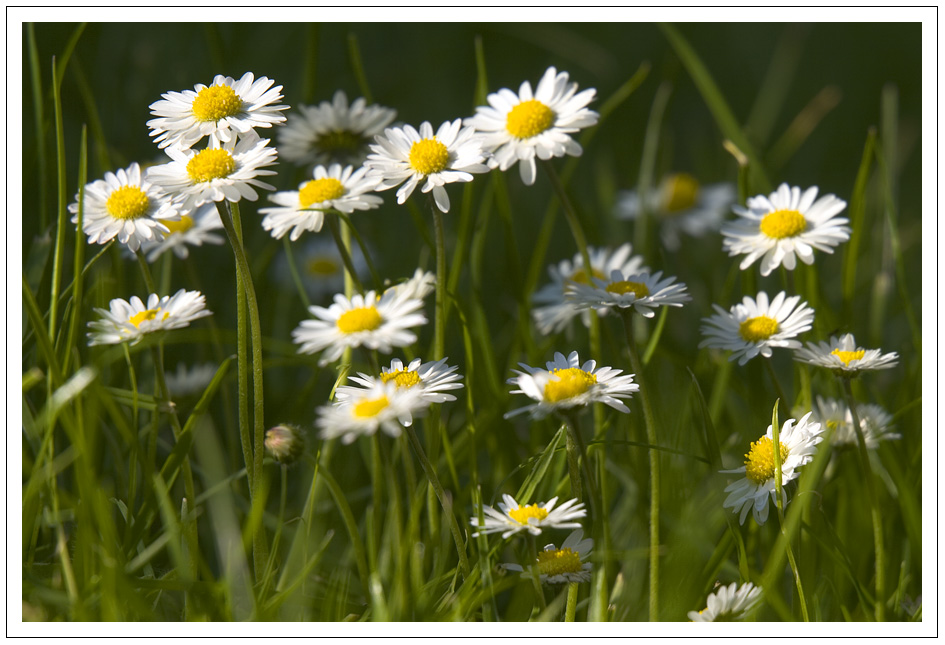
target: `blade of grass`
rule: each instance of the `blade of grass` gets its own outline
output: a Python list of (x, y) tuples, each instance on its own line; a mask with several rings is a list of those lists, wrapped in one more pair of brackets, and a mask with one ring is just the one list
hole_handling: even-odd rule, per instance
[(868, 131), (863, 153), (851, 196), (849, 211), (851, 234), (850, 239), (845, 246), (842, 273), (842, 289), (844, 320), (852, 319), (854, 293), (856, 285), (856, 270), (858, 261), (860, 245), (864, 235), (864, 226), (866, 207), (866, 192), (869, 180), (876, 139), (876, 127), (871, 127)]

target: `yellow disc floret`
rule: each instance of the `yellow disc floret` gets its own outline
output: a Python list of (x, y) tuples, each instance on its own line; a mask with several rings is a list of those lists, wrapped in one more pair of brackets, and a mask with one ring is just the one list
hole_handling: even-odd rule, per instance
[(325, 202), (342, 197), (345, 192), (344, 186), (338, 179), (332, 178), (322, 178), (308, 181), (299, 191), (299, 200), (300, 204), (303, 208), (307, 208), (312, 205)]
[(194, 182), (204, 182), (227, 177), (236, 170), (236, 163), (234, 158), (226, 149), (205, 149), (193, 157), (186, 166), (187, 173)]
[(699, 189), (699, 182), (692, 176), (685, 173), (671, 174), (664, 180), (662, 192), (662, 204), (664, 212), (671, 214), (690, 209), (695, 205)]
[[(767, 481), (775, 476), (775, 465), (772, 438), (765, 436), (751, 444), (750, 452), (745, 456), (746, 478), (754, 484), (760, 485)], [(789, 453), (788, 449), (783, 443), (779, 442), (781, 463), (783, 464)]]
[(558, 380), (550, 380), (546, 383), (544, 391), (544, 399), (549, 402), (554, 403), (569, 399), (584, 393), (592, 386), (597, 383), (597, 376), (578, 368), (564, 368), (562, 369), (552, 369), (551, 374), (558, 377)]
[(231, 87), (223, 85), (216, 85), (202, 89), (193, 101), (192, 110), (195, 117), (200, 121), (208, 122), (215, 121), (238, 114), (242, 110), (243, 102)]
[(353, 412), (356, 417), (364, 418), (368, 418), (376, 416), (385, 408), (389, 405), (389, 401), (386, 396), (382, 396), (376, 399), (365, 400), (358, 403), (354, 406)]
[(836, 356), (847, 366), (853, 360), (859, 360), (863, 358), (865, 354), (865, 350), (845, 351), (838, 349), (834, 349), (830, 354)]
[(629, 293), (633, 293), (637, 299), (641, 299), (650, 295), (648, 288), (642, 283), (630, 281), (618, 281), (607, 284), (606, 291), (621, 295)]
[[(148, 309), (138, 313), (130, 317), (128, 322), (132, 324), (138, 329), (143, 322), (153, 320), (161, 309), (157, 308), (155, 309)], [(165, 320), (167, 317), (167, 313), (164, 318)]]
[(372, 331), (378, 328), (383, 323), (383, 318), (374, 306), (369, 307), (355, 308), (344, 313), (337, 319), (337, 326), (341, 332), (348, 334), (365, 331)]
[(520, 524), (525, 525), (529, 524), (529, 519), (533, 518), (539, 520), (545, 519), (548, 515), (548, 511), (544, 508), (540, 507), (536, 504), (521, 506), (508, 512), (511, 518)]
[(449, 152), (446, 146), (435, 138), (421, 140), (412, 144), (409, 154), (409, 164), (416, 171), (422, 174), (427, 175), (440, 172), (446, 168), (449, 161)]
[[(573, 282), (591, 285), (591, 281), (587, 273), (584, 268), (578, 268), (568, 279)], [(604, 273), (596, 269), (592, 269), (591, 273), (591, 277), (601, 279), (605, 279)]]
[(536, 136), (553, 125), (555, 118), (555, 113), (547, 106), (534, 98), (520, 103), (511, 109), (507, 115), (506, 128), (509, 133), (516, 138), (525, 139)]
[(161, 223), (170, 231), (165, 235), (170, 235), (176, 233), (183, 233), (191, 229), (194, 225), (194, 220), (190, 217), (185, 215), (179, 220), (172, 221), (168, 220), (161, 220)]
[(782, 239), (796, 236), (804, 231), (807, 225), (807, 221), (801, 213), (795, 210), (784, 209), (775, 211), (764, 216), (760, 224), (760, 231), (769, 238), (776, 239)]
[(145, 215), (150, 207), (149, 199), (143, 190), (135, 186), (125, 185), (112, 192), (106, 202), (106, 209), (111, 216), (117, 219), (128, 220), (136, 219)]
[(745, 341), (754, 343), (766, 340), (779, 331), (779, 326), (776, 320), (767, 316), (759, 316), (750, 318), (739, 324), (739, 334)]
[(421, 382), (421, 379), (416, 371), (409, 371), (405, 369), (395, 371), (382, 373), (380, 377), (382, 382), (386, 383), (393, 380), (398, 387), (409, 388)]
[(560, 549), (548, 549), (538, 553), (537, 563), (540, 575), (553, 576), (568, 573), (576, 573), (581, 571), (582, 565), (579, 554), (568, 547)]

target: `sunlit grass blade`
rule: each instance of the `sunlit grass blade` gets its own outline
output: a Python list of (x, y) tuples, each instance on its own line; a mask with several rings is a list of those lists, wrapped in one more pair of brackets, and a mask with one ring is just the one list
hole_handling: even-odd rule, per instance
[(856, 271), (859, 258), (859, 249), (865, 233), (864, 229), (866, 208), (866, 193), (868, 185), (876, 138), (876, 128), (870, 128), (867, 137), (850, 200), (849, 211), (850, 226), (852, 230), (850, 238), (844, 249), (844, 259), (842, 275), (843, 314), (845, 319), (851, 319), (856, 285)]

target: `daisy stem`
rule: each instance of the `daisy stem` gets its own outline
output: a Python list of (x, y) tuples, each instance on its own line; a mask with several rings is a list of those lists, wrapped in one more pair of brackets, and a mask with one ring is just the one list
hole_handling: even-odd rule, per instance
[(283, 237), (284, 248), (288, 265), (293, 282), (304, 305), (306, 310), (311, 307), (311, 302), (309, 299), (297, 267), (291, 244), (288, 237)]
[(579, 583), (571, 582), (568, 586), (568, 592), (565, 618), (565, 622), (574, 622), (575, 618), (579, 587)]
[(580, 471), (579, 456), (576, 442), (573, 437), (573, 432), (570, 421), (565, 424), (567, 428), (566, 441), (566, 450), (569, 472), (569, 476), (571, 488), (571, 496), (582, 502), (582, 487), (580, 479)]
[(542, 165), (546, 172), (561, 203), (574, 239), (581, 255), (585, 267), (588, 271), (588, 276), (592, 266), (587, 246), (586, 238), (576, 212), (557, 173), (554, 168), (554, 166), (550, 160), (542, 160)]
[(340, 230), (337, 216), (325, 217), (328, 223), (329, 228), (340, 254), (346, 270), (345, 277), (347, 287), (349, 279), (354, 287), (359, 293), (364, 294), (363, 286), (359, 279), (349, 252), (350, 246), (350, 236), (346, 241)]
[(839, 376), (847, 405), (851, 413), (853, 426), (857, 436), (858, 453), (866, 482), (866, 488), (871, 508), (871, 515), (875, 555), (875, 586), (876, 592), (875, 615), (877, 622), (883, 622), (885, 618), (885, 557), (884, 540), (881, 513), (873, 473), (863, 432), (860, 423), (852, 391), (852, 384), (850, 378)]
[(779, 400), (784, 402), (787, 406), (788, 401), (777, 377), (773, 367), (771, 358), (765, 358), (763, 362), (777, 392)]
[(544, 612), (547, 607), (543, 589), (542, 589), (538, 564), (538, 554), (537, 545), (534, 535), (529, 534), (527, 540), (529, 547), (529, 552), (530, 563), (529, 570), (533, 584), (535, 593), (538, 600), (540, 611)]
[(445, 246), (445, 236), (442, 218), (442, 214), (435, 205), (431, 196), (430, 203), (434, 224), (436, 260), (435, 305), (436, 314), (435, 319), (433, 361), (443, 358), (445, 341), (445, 313), (446, 269)]
[(569, 464), (569, 472), (572, 482), (572, 495), (580, 501), (584, 501), (582, 497), (582, 489), (580, 481), (580, 469), (583, 469), (587, 487), (587, 498), (592, 511), (595, 516), (601, 515), (597, 511), (598, 501), (597, 488), (593, 479), (593, 472), (588, 461), (586, 446), (581, 433), (577, 413), (567, 414), (567, 424), (568, 429), (567, 442), (567, 448)]

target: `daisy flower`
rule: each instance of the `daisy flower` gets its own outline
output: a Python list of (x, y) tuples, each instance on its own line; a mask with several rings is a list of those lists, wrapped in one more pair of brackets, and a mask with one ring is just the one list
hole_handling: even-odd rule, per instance
[(698, 346), (731, 350), (730, 361), (739, 360), (739, 365), (743, 365), (759, 354), (766, 358), (771, 357), (773, 347), (799, 348), (802, 344), (794, 339), (798, 334), (811, 330), (814, 312), (806, 303), (799, 304), (800, 296), (789, 297), (782, 291), (769, 302), (766, 292), (759, 292), (756, 299), (745, 296), (742, 303), (735, 305), (727, 312), (717, 305), (712, 305), (717, 314), (702, 320), (707, 323), (700, 328), (706, 337)]
[[(559, 332), (568, 326), (572, 319), (580, 313), (585, 327), (590, 325), (590, 310), (579, 311), (566, 296), (567, 286), (570, 282), (590, 284), (590, 277), (603, 278), (616, 269), (628, 275), (649, 271), (644, 265), (642, 257), (631, 255), (633, 247), (627, 242), (615, 250), (587, 247), (591, 265), (591, 277), (585, 270), (581, 253), (575, 254), (572, 260), (564, 259), (556, 265), (550, 265), (547, 269), (552, 280), (533, 295), (532, 300), (537, 306), (531, 311), (539, 332), (545, 335)], [(597, 313), (604, 316), (607, 312), (607, 308), (600, 308)]]
[[(586, 582), (590, 580), (592, 566), (588, 559), (593, 546), (593, 540), (589, 538), (583, 539), (583, 530), (579, 528), (573, 531), (564, 541), (559, 549), (553, 544), (546, 545), (543, 551), (538, 553), (536, 561), (531, 565), (537, 568), (540, 581), (547, 584), (554, 584)], [(529, 578), (533, 575), (530, 568), (527, 572), (521, 565), (508, 563), (501, 566), (510, 571), (522, 572), (522, 577)]]
[(886, 354), (882, 354), (880, 349), (865, 349), (857, 346), (853, 335), (849, 333), (840, 337), (832, 336), (829, 342), (809, 343), (795, 351), (795, 360), (826, 368), (833, 370), (836, 374), (848, 377), (853, 377), (862, 371), (893, 368), (898, 363), (898, 354), (894, 352)]
[(481, 141), (472, 127), (462, 128), (462, 119), (450, 122), (444, 122), (435, 133), (429, 121), (422, 123), (418, 131), (408, 124), (401, 128), (387, 128), (383, 134), (375, 137), (377, 143), (370, 146), (372, 152), (364, 164), (381, 180), (376, 190), (386, 190), (403, 184), (397, 192), (397, 203), (402, 205), (422, 181), (421, 193), (432, 192), (437, 208), (444, 213), (449, 212), (450, 200), (444, 187), (447, 183), (472, 181), (474, 173), (484, 173), (490, 169), (485, 164), (486, 157)]
[[(750, 510), (758, 524), (763, 524), (767, 519), (769, 498), (774, 501), (776, 494), (775, 469), (772, 428), (769, 424), (766, 434), (752, 443), (743, 466), (737, 469), (719, 471), (725, 473), (744, 473), (745, 477), (734, 482), (724, 489), (729, 495), (723, 503), (723, 508), (730, 508), (736, 513), (740, 513), (740, 524), (744, 521)], [(809, 420), (813, 413), (809, 412), (796, 421), (792, 418), (785, 421), (779, 435), (782, 481), (782, 503), (787, 504), (787, 497), (784, 487), (799, 476), (798, 469), (813, 459), (815, 448), (823, 439), (821, 435), (824, 429), (822, 424)]]
[(168, 148), (164, 151), (173, 159), (170, 163), (148, 168), (147, 179), (169, 192), (182, 195), (184, 199), (183, 208), (188, 211), (210, 202), (228, 201), (235, 202), (245, 199), (256, 201), (258, 195), (253, 186), (274, 191), (274, 187), (256, 178), (265, 175), (275, 175), (275, 171), (262, 169), (276, 162), (276, 150), (267, 146), (269, 140), (248, 136), (198, 151), (190, 149)]
[(424, 324), (428, 321), (420, 310), (424, 304), (421, 300), (400, 298), (396, 293), (388, 292), (379, 298), (373, 290), (363, 295), (355, 294), (350, 300), (341, 294), (336, 294), (332, 305), (327, 308), (313, 306), (308, 309), (316, 319), (304, 320), (292, 333), (294, 342), (300, 345), (299, 353), (310, 354), (325, 350), (319, 363), (323, 366), (339, 358), (346, 347), (356, 347), (363, 346), (389, 354), (393, 347), (404, 347), (416, 341), (417, 337), (409, 328)]
[(591, 284), (573, 282), (567, 285), (567, 296), (577, 309), (598, 308), (632, 308), (645, 317), (650, 318), (655, 315), (653, 309), (662, 306), (671, 306), (680, 307), (691, 298), (686, 292), (686, 285), (682, 283), (674, 284), (675, 276), (663, 279), (661, 270), (652, 274), (645, 272), (630, 275), (616, 268), (609, 274), (609, 279), (592, 278)]
[(175, 372), (168, 372), (165, 376), (167, 387), (171, 394), (175, 396), (184, 396), (203, 391), (210, 383), (216, 374), (218, 366), (212, 363), (195, 364), (189, 368), (185, 363), (178, 363)]
[[(376, 377), (362, 373), (348, 378), (364, 387), (373, 387), (376, 382), (392, 382), (401, 388), (417, 390), (423, 399), (430, 403), (439, 403), (457, 400), (454, 395), (445, 392), (449, 390), (462, 389), (464, 384), (457, 382), (463, 377), (456, 373), (459, 367), (446, 365), (447, 357), (434, 362), (423, 363), (418, 357), (405, 366), (400, 359), (395, 358), (391, 362), (390, 367), (382, 367), (380, 376)], [(336, 389), (336, 398), (340, 401), (348, 397), (351, 391), (360, 391), (362, 387), (342, 386)]]
[(201, 246), (205, 244), (222, 245), (226, 239), (214, 232), (224, 228), (214, 202), (210, 202), (198, 208), (193, 215), (184, 215), (178, 220), (168, 220), (161, 222), (169, 231), (163, 234), (163, 239), (156, 239), (142, 244), (142, 250), (146, 255), (148, 262), (153, 262), (165, 252), (171, 250), (179, 259), (186, 259), (189, 255), (189, 246)]
[(132, 345), (137, 343), (148, 333), (187, 327), (192, 320), (211, 315), (212, 312), (206, 309), (205, 296), (198, 291), (186, 291), (182, 289), (172, 296), (160, 297), (156, 294), (150, 294), (146, 306), (137, 296), (133, 296), (130, 301), (115, 299), (111, 300), (109, 310), (95, 308), (96, 312), (101, 316), (100, 320), (89, 322), (88, 326), (94, 331), (88, 333), (90, 346), (106, 344), (117, 344), (130, 341)]
[[(853, 423), (853, 417), (848, 406), (843, 401), (835, 399), (826, 399), (817, 395), (812, 418), (828, 429), (833, 429), (830, 445), (837, 446), (857, 445), (858, 440)], [(867, 449), (876, 449), (880, 441), (898, 439), (902, 436), (892, 431), (892, 416), (880, 406), (875, 404), (861, 404), (856, 406), (857, 416)]]
[(674, 251), (680, 247), (680, 234), (684, 233), (692, 237), (702, 237), (708, 233), (717, 231), (735, 201), (736, 195), (735, 185), (728, 183), (719, 183), (702, 186), (692, 175), (685, 173), (674, 173), (665, 176), (656, 190), (647, 193), (646, 209), (641, 208), (640, 197), (637, 191), (622, 191), (617, 193), (616, 216), (621, 219), (637, 219), (644, 210), (659, 216), (660, 235), (663, 245), (668, 249)]
[(301, 105), (289, 116), (285, 127), (279, 130), (278, 136), (280, 156), (296, 165), (319, 164), (326, 165), (333, 162), (339, 162), (360, 166), (368, 153), (368, 144), (395, 119), (396, 110), (376, 105), (367, 106), (365, 98), (358, 98), (349, 105), (345, 92), (338, 89), (331, 102), (324, 101), (316, 106)]
[[(119, 169), (116, 173), (106, 172), (104, 178), (85, 185), (83, 204), (83, 230), (90, 243), (104, 244), (116, 237), (134, 254), (144, 243), (160, 239), (162, 234), (169, 231), (167, 223), (181, 220), (181, 199), (167, 195), (162, 189), (143, 178), (138, 163), (133, 163), (126, 169)], [(67, 207), (70, 212), (76, 214), (71, 221), (78, 224), (79, 194), (75, 202)]]
[(387, 288), (384, 293), (392, 292), (397, 294), (400, 298), (412, 298), (421, 300), (434, 291), (435, 287), (435, 274), (418, 268), (411, 278), (401, 283), (395, 284)]
[(159, 117), (146, 122), (159, 148), (177, 147), (188, 148), (209, 135), (210, 147), (218, 147), (220, 143), (231, 141), (239, 135), (245, 135), (257, 127), (268, 127), (282, 123), (287, 119), (280, 113), (289, 106), (273, 104), (283, 98), (280, 93), (282, 86), (272, 87), (274, 81), (264, 77), (255, 80), (252, 72), (247, 72), (238, 81), (218, 74), (209, 87), (202, 84), (195, 85), (194, 89), (162, 94), (162, 99), (150, 105), (152, 116)]
[(356, 210), (370, 210), (378, 207), (383, 201), (379, 196), (367, 194), (377, 186), (378, 177), (366, 177), (368, 170), (362, 166), (356, 170), (351, 166), (332, 165), (326, 168), (320, 165), (315, 167), (313, 173), (314, 178), (302, 183), (297, 191), (279, 191), (268, 198), (278, 206), (258, 209), (260, 213), (265, 215), (261, 225), (278, 240), (291, 230), (290, 240), (296, 241), (304, 231), (320, 231), (323, 225), (324, 211), (333, 209), (345, 213), (351, 213)]
[(375, 434), (379, 428), (391, 436), (398, 437), (402, 431), (402, 426), (409, 426), (415, 416), (422, 415), (429, 403), (423, 399), (419, 390), (399, 387), (394, 383), (386, 383), (378, 381), (368, 388), (350, 388), (345, 398), (319, 409), (316, 424), (320, 431), (320, 438), (327, 439), (341, 437), (343, 443), (348, 444), (354, 441), (358, 436)]
[(509, 384), (519, 386), (510, 393), (522, 393), (536, 402), (505, 414), (505, 419), (528, 410), (533, 418), (542, 418), (554, 412), (599, 402), (625, 413), (630, 409), (620, 400), (628, 398), (639, 389), (631, 374), (620, 376), (623, 371), (607, 367), (596, 368), (595, 360), (586, 361), (583, 365), (579, 362), (578, 352), (574, 351), (567, 357), (556, 351), (553, 361), (546, 362), (546, 369), (534, 368), (522, 363), (518, 364), (526, 371), (513, 370), (517, 376), (508, 380)]
[(720, 587), (707, 597), (707, 607), (700, 611), (689, 611), (688, 616), (692, 622), (729, 622), (741, 620), (758, 604), (762, 595), (762, 589), (750, 582), (738, 586), (736, 582), (724, 587)]
[(580, 156), (583, 148), (569, 135), (597, 123), (599, 115), (586, 107), (595, 98), (596, 89), (588, 89), (577, 94), (578, 83), (569, 82), (568, 72), (557, 72), (556, 68), (549, 67), (540, 80), (534, 92), (528, 80), (521, 83), (518, 94), (505, 88), (487, 96), (488, 106), (477, 107), (475, 116), (465, 119), (465, 125), (474, 127), (482, 139), (484, 147), (494, 154), (488, 163), (504, 172), (518, 161), (521, 179), (525, 185), (533, 185), (536, 175), (535, 157), (545, 160), (566, 155)]
[[(317, 302), (344, 289), (344, 281), (345, 269), (343, 261), (336, 245), (330, 236), (309, 236), (302, 244), (292, 247), (295, 263), (306, 291), (312, 300)], [(296, 289), (288, 263), (288, 256), (282, 252), (275, 259), (272, 270), (273, 278), (288, 290), (295, 293)], [(349, 252), (356, 275), (363, 279), (369, 269), (360, 245), (354, 244)]]
[(743, 219), (723, 224), (721, 231), (724, 237), (723, 248), (731, 256), (746, 255), (739, 266), (742, 271), (761, 258), (761, 275), (766, 276), (782, 264), (787, 270), (793, 270), (796, 263), (795, 255), (808, 266), (813, 263), (813, 248), (831, 254), (833, 247), (849, 239), (851, 229), (846, 225), (849, 220), (835, 216), (846, 207), (846, 202), (831, 194), (815, 200), (819, 188), (813, 186), (802, 193), (800, 188), (783, 183), (769, 196), (761, 195), (747, 199), (747, 208), (735, 205), (732, 210)]
[(580, 528), (580, 523), (571, 521), (586, 516), (586, 510), (583, 503), (578, 503), (577, 499), (572, 499), (556, 507), (557, 497), (543, 503), (520, 506), (514, 498), (503, 493), (503, 501), (498, 504), (499, 512), (487, 505), (482, 506), (484, 522), (481, 526), (476, 518), (472, 518), (471, 523), (478, 531), (471, 537), (501, 532), (504, 539), (521, 531), (527, 531), (532, 535), (539, 535), (543, 529)]

